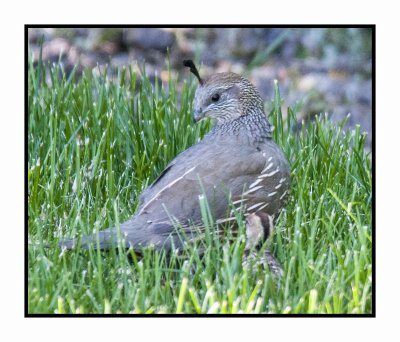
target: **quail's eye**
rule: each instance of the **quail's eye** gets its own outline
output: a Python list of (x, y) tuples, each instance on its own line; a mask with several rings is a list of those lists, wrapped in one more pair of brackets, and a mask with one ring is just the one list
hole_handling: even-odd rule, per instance
[(211, 99), (213, 102), (217, 102), (220, 98), (220, 95), (218, 94), (214, 94)]

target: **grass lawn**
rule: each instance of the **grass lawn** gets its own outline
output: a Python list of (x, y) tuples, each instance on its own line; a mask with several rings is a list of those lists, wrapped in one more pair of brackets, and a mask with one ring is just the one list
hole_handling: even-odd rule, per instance
[[(109, 79), (104, 72), (98, 76), (87, 69), (81, 77), (65, 74), (60, 65), (46, 66), (29, 62), (28, 71), (28, 234), (28, 313), (35, 313), (336, 313), (372, 313), (372, 193), (371, 156), (364, 149), (365, 136), (358, 130), (345, 132), (342, 125), (334, 125), (323, 114), (300, 126), (295, 119), (297, 107), (281, 114), (281, 99), (276, 85), (274, 99), (265, 104), (274, 128), (274, 138), (282, 147), (290, 162), (292, 170), (292, 187), (289, 202), (279, 217), (274, 234), (267, 244), (284, 267), (284, 274), (279, 282), (268, 271), (258, 266), (243, 268), (241, 260), (245, 244), (243, 234), (233, 241), (230, 234), (221, 240), (213, 239), (213, 221), (204, 209), (204, 220), (208, 229), (203, 239), (192, 244), (180, 255), (168, 255), (148, 249), (141, 258), (132, 251), (61, 251), (57, 246), (58, 239), (84, 235), (122, 222), (135, 213), (140, 192), (152, 182), (174, 156), (198, 141), (212, 127), (210, 122), (193, 123), (191, 115), (192, 101), (196, 84), (169, 78), (168, 91), (156, 83), (154, 88), (145, 74), (138, 86), (137, 75), (130, 69), (119, 70), (116, 80)], [(199, 254), (199, 246), (206, 244), (205, 254)], [(243, 217), (238, 215), (239, 225), (243, 231)], [(188, 78), (189, 73), (181, 71), (182, 77)]]

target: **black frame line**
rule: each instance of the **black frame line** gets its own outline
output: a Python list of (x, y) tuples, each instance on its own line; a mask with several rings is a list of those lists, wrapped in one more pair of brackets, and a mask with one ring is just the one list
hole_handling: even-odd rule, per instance
[[(372, 318), (376, 318), (376, 272), (375, 268), (376, 262), (376, 208), (375, 193), (376, 176), (375, 172), (376, 168), (376, 56), (376, 24), (340, 24), (336, 25), (328, 24), (302, 25), (285, 24), (275, 25), (255, 24), (237, 25), (233, 24), (225, 25), (178, 24), (164, 25), (155, 24), (137, 25), (127, 24), (103, 25), (81, 24), (83, 25), (72, 24), (56, 25), (46, 24), (24, 24), (24, 109), (25, 113), (24, 118), (24, 172), (24, 190), (25, 194), (24, 209), (24, 216), (25, 220), (24, 231), (24, 317), (54, 317), (58, 318), (65, 317), (119, 317), (129, 318), (142, 317), (152, 318), (173, 317), (179, 317), (190, 318), (194, 317), (203, 318), (226, 317), (234, 318), (239, 317), (258, 318), (263, 317), (270, 318), (281, 317), (288, 317), (304, 318), (308, 317), (331, 318), (341, 317)], [(28, 32), (29, 28), (165, 28), (163, 27), (180, 28), (185, 28), (189, 27), (200, 28), (204, 27), (227, 28), (252, 28), (256, 27), (271, 28), (370, 28), (372, 35), (372, 52), (371, 56), (372, 66), (372, 140), (371, 146), (372, 160), (372, 277), (372, 312), (363, 314), (78, 314), (51, 314), (29, 313), (28, 304), (28, 138), (28, 37)]]

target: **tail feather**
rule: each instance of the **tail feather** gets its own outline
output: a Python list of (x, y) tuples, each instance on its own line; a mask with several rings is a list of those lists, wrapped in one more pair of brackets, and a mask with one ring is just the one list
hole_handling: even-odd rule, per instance
[(59, 247), (67, 249), (73, 249), (78, 246), (82, 249), (88, 249), (91, 245), (93, 248), (106, 249), (114, 248), (118, 246), (118, 236), (116, 227), (115, 228), (107, 229), (103, 231), (99, 231), (99, 232), (90, 236), (85, 236), (80, 239), (63, 240), (59, 242)]
[[(181, 248), (185, 239), (185, 235), (181, 236), (171, 223), (163, 221), (155, 223), (149, 222), (139, 216), (135, 216), (129, 220), (119, 225), (120, 235), (117, 228), (111, 228), (97, 232), (96, 234), (85, 236), (79, 239), (63, 240), (59, 242), (59, 247), (67, 249), (73, 249), (78, 246), (82, 249), (88, 249), (90, 245), (95, 249), (109, 249), (119, 247), (119, 235), (123, 240), (123, 246), (126, 248), (132, 248), (136, 251), (140, 251), (145, 247), (151, 246), (157, 249), (162, 249), (169, 250), (172, 248)], [(187, 231), (188, 235), (192, 236), (193, 232)]]

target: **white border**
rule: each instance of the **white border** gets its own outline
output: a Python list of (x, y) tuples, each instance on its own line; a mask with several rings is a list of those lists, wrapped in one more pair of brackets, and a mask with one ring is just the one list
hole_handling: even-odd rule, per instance
[[(399, 315), (398, 284), (398, 250), (400, 225), (398, 216), (399, 172), (397, 167), (399, 139), (399, 77), (398, 10), (392, 4), (379, 2), (373, 7), (370, 2), (343, 1), (325, 2), (320, 1), (266, 2), (247, 0), (243, 2), (187, 1), (137, 2), (133, 1), (89, 2), (72, 0), (59, 3), (38, 0), (29, 2), (16, 1), (1, 10), (2, 39), (1, 64), (1, 83), (2, 112), (0, 128), (1, 147), (1, 193), (2, 223), (1, 274), (1, 295), (2, 335), (15, 339), (25, 338), (29, 341), (92, 341), (153, 340), (164, 341), (218, 339), (248, 341), (264, 339), (280, 340), (370, 341), (398, 335), (396, 322)], [(377, 319), (356, 318), (308, 319), (303, 318), (213, 319), (68, 319), (24, 319), (23, 278), (24, 177), (24, 50), (24, 27), (26, 23), (56, 23), (60, 24), (89, 23), (131, 24), (150, 23), (206, 23), (281, 24), (377, 24), (377, 160), (377, 246)]]

